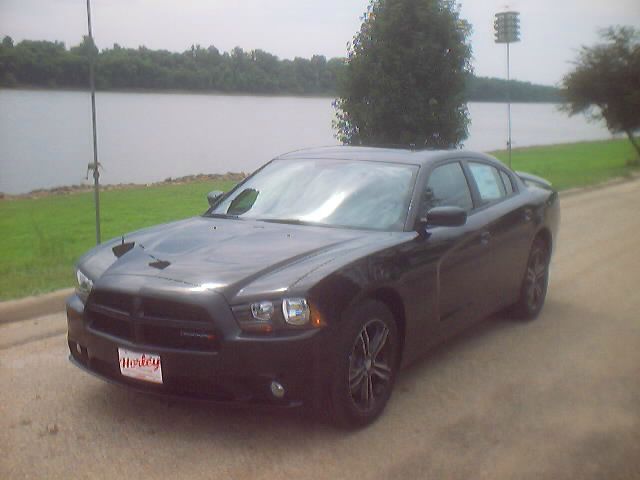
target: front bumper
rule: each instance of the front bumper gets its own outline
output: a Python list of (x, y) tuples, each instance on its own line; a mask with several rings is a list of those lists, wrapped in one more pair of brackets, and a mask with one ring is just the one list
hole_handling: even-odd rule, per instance
[[(283, 406), (316, 405), (321, 397), (325, 382), (324, 354), (328, 336), (327, 329), (298, 331), (266, 336), (248, 336), (239, 330), (230, 309), (223, 300), (208, 303), (210, 308), (215, 309), (216, 348), (212, 351), (194, 350), (172, 346), (168, 347), (119, 335), (117, 328), (114, 332), (97, 329), (91, 306), (85, 312), (85, 305), (78, 296), (72, 295), (67, 301), (68, 341), (72, 363), (108, 381), (150, 393), (193, 398), (221, 402), (257, 403)], [(163, 384), (157, 385), (125, 377), (120, 373), (118, 347), (138, 352), (157, 354), (161, 356)], [(271, 392), (272, 381), (280, 383), (286, 392), (282, 398), (276, 398)]]

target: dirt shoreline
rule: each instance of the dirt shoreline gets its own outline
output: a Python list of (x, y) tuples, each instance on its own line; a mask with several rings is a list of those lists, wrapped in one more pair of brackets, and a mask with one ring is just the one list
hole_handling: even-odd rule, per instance
[[(108, 184), (100, 185), (100, 189), (104, 191), (132, 189), (137, 188), (153, 187), (169, 185), (178, 185), (208, 181), (232, 181), (239, 182), (249, 175), (244, 172), (228, 172), (224, 174), (203, 174), (189, 175), (175, 178), (169, 177), (162, 181), (147, 183), (130, 183)], [(86, 184), (61, 186), (45, 189), (39, 189), (33, 190), (27, 193), (17, 194), (9, 194), (0, 192), (0, 200), (22, 199), (29, 198), (38, 198), (89, 192), (93, 191), (93, 184)]]

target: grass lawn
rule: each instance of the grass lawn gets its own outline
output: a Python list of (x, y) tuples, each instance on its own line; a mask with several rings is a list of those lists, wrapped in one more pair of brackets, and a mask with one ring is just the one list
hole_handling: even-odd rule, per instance
[[(80, 255), (95, 244), (93, 195), (89, 192), (29, 199), (0, 199), (0, 300), (23, 297), (75, 285), (73, 265)], [(233, 181), (221, 182), (204, 182), (106, 191), (101, 193), (102, 238), (106, 240), (143, 227), (200, 214), (207, 208), (206, 193), (212, 190), (227, 190), (233, 186)], [(627, 140), (617, 140), (537, 147), (513, 150), (513, 168), (541, 176), (549, 180), (559, 189), (595, 184), (611, 178), (629, 175), (632, 169), (626, 165), (627, 160), (634, 158), (634, 151)], [(506, 152), (492, 152), (501, 160), (506, 161)]]
[[(80, 255), (95, 245), (95, 217), (92, 193), (67, 194), (32, 199), (0, 200), (0, 300), (17, 298), (73, 286), (75, 282), (73, 265)], [(101, 192), (101, 219), (102, 239), (106, 240), (140, 228), (200, 214), (207, 209), (206, 194), (212, 190), (227, 190), (234, 185), (233, 181), (218, 181), (109, 191)]]
[[(586, 142), (514, 149), (512, 153), (512, 168), (517, 171), (528, 172), (542, 177), (552, 182), (555, 188), (559, 190), (596, 184), (612, 178), (627, 176), (634, 170), (627, 165), (627, 161), (637, 158), (635, 151), (627, 139), (595, 142)], [(506, 164), (508, 156), (506, 151), (490, 152)]]

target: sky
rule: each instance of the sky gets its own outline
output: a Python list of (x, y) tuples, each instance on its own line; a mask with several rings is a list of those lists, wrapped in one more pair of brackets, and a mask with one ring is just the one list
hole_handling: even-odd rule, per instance
[[(359, 28), (369, 0), (91, 0), (94, 39), (100, 48), (111, 47), (114, 43), (133, 48), (143, 45), (153, 49), (184, 51), (194, 44), (204, 46), (215, 45), (220, 51), (228, 51), (238, 45), (246, 50), (261, 49), (283, 58), (308, 57), (318, 53), (327, 57), (345, 56), (347, 44)], [(493, 15), (508, 8), (521, 12), (521, 42), (511, 46), (511, 76), (515, 79), (550, 85), (558, 84), (571, 67), (571, 62), (582, 45), (592, 45), (598, 41), (598, 30), (611, 25), (630, 25), (640, 29), (640, 0), (511, 0), (461, 0), (461, 14), (473, 27), (472, 42), (475, 74), (483, 76), (505, 77), (506, 73), (506, 54), (504, 45), (495, 44), (493, 38)], [(0, 0), (0, 36), (9, 35), (16, 41), (26, 39), (63, 41), (68, 47), (77, 44), (87, 32), (85, 0)]]

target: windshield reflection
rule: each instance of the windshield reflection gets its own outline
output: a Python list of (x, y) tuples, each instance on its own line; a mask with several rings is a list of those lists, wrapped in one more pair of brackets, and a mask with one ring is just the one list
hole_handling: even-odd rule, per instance
[(231, 192), (211, 213), (251, 219), (297, 223), (311, 223), (323, 225), (382, 230), (402, 230), (405, 222), (413, 184), (418, 167), (413, 165), (383, 163), (379, 162), (336, 160), (276, 160), (267, 165), (255, 175)]

